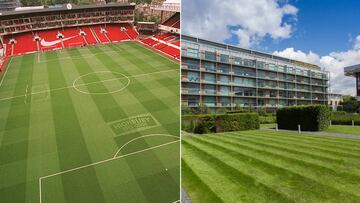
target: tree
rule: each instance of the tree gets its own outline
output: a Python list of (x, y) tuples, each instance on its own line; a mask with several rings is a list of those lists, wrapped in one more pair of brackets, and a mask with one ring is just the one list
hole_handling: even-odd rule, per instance
[(343, 101), (339, 104), (343, 106), (343, 111), (345, 111), (349, 113), (353, 113), (358, 112), (360, 111), (360, 105), (358, 101), (357, 101), (355, 97), (349, 96), (344, 96), (343, 99)]

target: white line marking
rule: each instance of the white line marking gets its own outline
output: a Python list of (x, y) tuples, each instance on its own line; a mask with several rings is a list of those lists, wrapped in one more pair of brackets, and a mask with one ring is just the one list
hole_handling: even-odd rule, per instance
[(10, 67), (10, 65), (12, 61), (12, 57), (11, 57), (9, 62), (6, 66), (6, 70), (2, 78), (0, 83), (0, 87), (1, 87), (4, 79), (6, 75), (8, 70)]
[(24, 101), (25, 105), (27, 102), (27, 97), (28, 89), (28, 85), (27, 83), (25, 94)]
[(40, 203), (42, 203), (42, 180), (47, 178), (56, 176), (75, 171), (80, 169), (87, 168), (91, 166), (97, 165), (103, 163), (109, 162), (110, 161), (115, 160), (129, 156), (137, 154), (154, 149), (164, 146), (176, 143), (176, 142), (180, 142), (180, 138), (179, 140), (174, 141), (158, 145), (141, 150), (133, 152), (123, 155), (107, 159), (90, 164), (78, 167), (60, 172), (45, 176), (39, 178), (39, 191)]
[[(110, 94), (122, 91), (123, 90), (130, 85), (130, 78), (127, 76), (121, 73), (112, 71), (94, 71), (96, 72), (91, 72), (80, 76), (74, 80), (73, 85), (74, 89), (81, 93), (87, 94), (92, 95), (90, 94), (97, 95), (101, 95)], [(78, 88), (78, 85), (76, 85), (76, 82), (83, 77), (95, 73), (109, 73), (122, 75), (122, 77), (127, 79), (127, 82), (125, 86), (119, 89), (113, 91), (103, 92), (90, 92), (84, 91)], [(122, 78), (119, 78), (114, 78), (112, 79), (108, 79), (101, 82), (103, 82), (117, 80)], [(92, 84), (97, 83), (100, 81), (95, 81), (97, 82), (92, 82)], [(84, 86), (80, 84), (79, 86)], [(89, 83), (86, 84), (89, 85)]]
[[(159, 71), (148, 73), (142, 74), (130, 76), (128, 76), (126, 77), (133, 78), (140, 77), (149, 75), (162, 73), (167, 72), (176, 71), (180, 71), (176, 69), (172, 69), (170, 70)], [(67, 86), (58, 88), (51, 89), (37, 92), (32, 92), (28, 95), (31, 95), (43, 93), (55, 91), (71, 88), (73, 88), (72, 84), (71, 86)], [(79, 86), (85, 86), (90, 84), (99, 83), (105, 82), (113, 80), (118, 80), (118, 78), (114, 79), (112, 79), (87, 83), (76, 85)], [(10, 100), (15, 98), (19, 98), (24, 96), (26, 95), (18, 95), (16, 96), (1, 98), (0, 97), (0, 101)]]
[(129, 141), (120, 147), (117, 151), (113, 157), (114, 158), (116, 158), (118, 154), (124, 147), (130, 143), (139, 139), (147, 137), (162, 136), (167, 137), (171, 137), (179, 139), (179, 137), (173, 135), (167, 134), (148, 134), (150, 135), (145, 135), (137, 137)]

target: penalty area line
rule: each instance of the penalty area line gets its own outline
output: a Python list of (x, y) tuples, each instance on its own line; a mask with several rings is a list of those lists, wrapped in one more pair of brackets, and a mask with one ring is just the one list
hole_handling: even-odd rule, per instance
[(48, 178), (60, 175), (67, 173), (73, 172), (78, 170), (86, 168), (100, 164), (115, 160), (133, 155), (139, 154), (143, 152), (144, 152), (158, 148), (172, 144), (179, 142), (180, 142), (180, 139), (175, 141), (169, 142), (151, 147), (126, 154), (120, 156), (114, 157), (100, 161), (90, 164), (63, 171), (45, 176), (39, 178), (39, 202), (42, 203), (42, 180)]

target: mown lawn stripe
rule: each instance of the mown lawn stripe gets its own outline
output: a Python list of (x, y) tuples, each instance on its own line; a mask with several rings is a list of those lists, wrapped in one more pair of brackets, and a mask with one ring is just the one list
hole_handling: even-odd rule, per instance
[[(308, 140), (311, 140), (321, 144), (322, 143), (337, 144), (341, 143), (343, 146), (356, 147), (354, 148), (360, 147), (360, 140), (356, 139), (350, 139), (337, 137), (323, 136), (319, 135), (303, 134), (298, 134), (295, 132), (284, 132), (280, 131), (260, 130), (255, 130), (255, 132), (259, 132), (264, 133), (268, 135), (278, 136), (279, 135), (286, 138), (291, 138), (295, 139), (297, 138), (301, 139), (305, 137), (307, 141)], [(299, 136), (295, 137), (293, 136), (297, 135)]]
[[(234, 143), (234, 140), (228, 138), (218, 137), (214, 137), (210, 138), (224, 144), (235, 147), (238, 152), (251, 157), (255, 159), (258, 159), (273, 165), (277, 164), (277, 166), (281, 167), (293, 172), (309, 178), (328, 186), (333, 187), (342, 192), (355, 195), (358, 188), (356, 184), (359, 182), (360, 177), (357, 175), (339, 171), (333, 168), (329, 168), (328, 166), (324, 166), (304, 160), (290, 156), (286, 154), (278, 153), (273, 152), (267, 148), (259, 147), (250, 144), (238, 142)], [(323, 176), (326, 174), (326, 177)]]
[(217, 140), (194, 138), (186, 141), (191, 141), (201, 149), (206, 151), (213, 156), (217, 157), (233, 167), (253, 177), (257, 181), (262, 183), (285, 195), (289, 198), (293, 199), (297, 202), (302, 201), (306, 202), (313, 201), (317, 202), (324, 201), (328, 201), (333, 199), (334, 195), (341, 195), (341, 192), (333, 188), (288, 170), (284, 168), (273, 165), (256, 158), (250, 157), (244, 154), (237, 152), (235, 147), (233, 147), (224, 142), (218, 142)]
[[(186, 189), (186, 192), (191, 196), (191, 200), (194, 202), (222, 202), (221, 198), (213, 191), (212, 191), (211, 187), (205, 184), (201, 179), (187, 163), (187, 162), (184, 158), (181, 162), (182, 184)], [(189, 154), (190, 157), (193, 154)]]
[(228, 137), (237, 138), (241, 140), (245, 140), (265, 147), (270, 147), (277, 150), (298, 155), (317, 160), (322, 161), (325, 163), (328, 162), (339, 164), (343, 164), (347, 163), (350, 164), (359, 163), (356, 159), (334, 153), (324, 152), (315, 148), (304, 146), (295, 145), (294, 143), (289, 143), (285, 141), (274, 140), (270, 138), (265, 138), (261, 135), (253, 134), (246, 134), (238, 133), (240, 134), (230, 133), (223, 136)]
[[(174, 114), (174, 115), (164, 120), (163, 116), (165, 111), (170, 109), (169, 107), (153, 94), (152, 95), (151, 91), (144, 86), (141, 81), (135, 78), (132, 78), (136, 85), (131, 85), (127, 87), (127, 88), (134, 96), (138, 101), (140, 106), (144, 107), (145, 110), (155, 116), (158, 121), (163, 124), (170, 119), (178, 120), (178, 116)], [(112, 58), (105, 54), (106, 55), (97, 55), (98, 60), (102, 62), (105, 67), (110, 71), (118, 71), (120, 65)], [(149, 193), (149, 188), (145, 181), (141, 181), (137, 183), (141, 189), (148, 200), (153, 200), (154, 198), (152, 193)], [(132, 64), (138, 68), (144, 72), (152, 72), (151, 66), (144, 61), (138, 64), (138, 61)], [(178, 135), (178, 130), (174, 129), (173, 126), (169, 127), (170, 126), (163, 125), (162, 127), (170, 134), (174, 135), (174, 132)], [(156, 163), (155, 165), (161, 168), (163, 165), (155, 153), (151, 153), (151, 158)], [(147, 99), (152, 98), (152, 101), (157, 101), (157, 106), (154, 106), (154, 103), (149, 103), (142, 100), (138, 93), (142, 89), (141, 93), (143, 97), (145, 94)], [(150, 146), (144, 139), (136, 142), (142, 144), (145, 148)], [(136, 164), (132, 163), (128, 163), (129, 167), (134, 171), (137, 171)], [(177, 180), (171, 179), (172, 182), (171, 185), (176, 185)], [(135, 57), (132, 55), (124, 58), (131, 62), (129, 59)], [(128, 75), (130, 74), (123, 69), (122, 70), (123, 73)], [(113, 48), (114, 51), (120, 52), (120, 50)], [(123, 53), (118, 53), (120, 57)], [(91, 49), (90, 51), (97, 50), (95, 49)], [(146, 71), (144, 67), (146, 67)]]
[[(28, 153), (28, 141), (30, 121), (30, 112), (31, 104), (24, 104), (24, 97), (13, 99), (11, 102), (10, 108), (5, 127), (5, 132), (4, 132), (0, 147), (0, 167), (5, 164), (14, 163), (14, 168), (7, 168), (7, 172), (0, 174), (0, 183), (10, 184), (12, 186), (0, 187), (0, 193), (1, 201), (6, 202), (25, 202), (26, 195), (27, 173), (28, 161), (27, 163)], [(25, 93), (28, 86), (32, 84), (32, 77), (34, 65), (34, 55), (26, 55), (21, 58), (21, 65), (18, 73), (16, 85), (14, 91), (14, 95)], [(12, 183), (17, 180), (17, 184)]]
[[(82, 133), (80, 124), (76, 114), (72, 100), (67, 88), (63, 90), (50, 92), (53, 115), (56, 137), (56, 141), (58, 148), (58, 152), (60, 167), (62, 171), (72, 168), (78, 167), (92, 162)], [(55, 88), (67, 85), (61, 69), (62, 68), (57, 58), (57, 52), (46, 52), (46, 58), (52, 61), (47, 63), (48, 71), (48, 77), (50, 88)], [(103, 202), (104, 198), (100, 187), (96, 178), (95, 171), (93, 168), (89, 173), (87, 181), (89, 183), (83, 182), (81, 188), (90, 191), (94, 191), (91, 197), (94, 202)], [(72, 190), (71, 179), (67, 176), (61, 176), (64, 192), (65, 199), (79, 201), (87, 198), (82, 196), (78, 195), (76, 191)], [(92, 188), (87, 188), (87, 185), (92, 185)]]
[[(356, 159), (360, 158), (360, 153), (357, 153), (350, 150), (345, 150), (341, 148), (334, 146), (323, 146), (319, 144), (308, 142), (310, 143), (303, 143), (302, 141), (306, 139), (307, 138), (303, 138), (303, 140), (294, 140), (289, 141), (280, 137), (281, 135), (277, 137), (273, 136), (270, 138), (273, 139), (280, 143), (291, 145), (294, 147), (298, 147), (307, 148), (320, 151), (324, 153), (326, 153), (344, 157), (350, 157)], [(247, 133), (231, 133), (229, 134), (238, 135), (240, 138), (242, 134), (245, 137), (250, 137), (257, 138), (253, 135), (257, 136), (256, 135), (260, 137), (265, 137), (268, 135), (260, 134), (251, 134), (247, 135)]]
[[(349, 150), (349, 149), (359, 153), (360, 151), (360, 146), (356, 141), (358, 140), (352, 139), (353, 140), (346, 138), (340, 138), (340, 137), (333, 139), (333, 137), (325, 136), (314, 135), (310, 135), (302, 134), (300, 135), (296, 133), (289, 133), (279, 132), (278, 134), (265, 130), (263, 131), (259, 131), (259, 134), (260, 133), (267, 136), (271, 136), (277, 138), (282, 137), (280, 138), (285, 139), (291, 141), (307, 143), (314, 144), (316, 143), (317, 145), (324, 146), (334, 147), (345, 150), (345, 151)], [(312, 139), (315, 137), (319, 137), (322, 139)]]
[(208, 163), (209, 166), (213, 168), (234, 184), (239, 185), (238, 187), (246, 188), (245, 199), (252, 199), (256, 202), (262, 201), (273, 202), (293, 202), (293, 200), (288, 198), (283, 194), (276, 191), (264, 184), (257, 181), (255, 177), (250, 176), (222, 161), (221, 159), (214, 156), (202, 148), (192, 142), (191, 143), (191, 139), (184, 139), (182, 143), (185, 148), (189, 148), (194, 151), (193, 155), (198, 157), (202, 160)]

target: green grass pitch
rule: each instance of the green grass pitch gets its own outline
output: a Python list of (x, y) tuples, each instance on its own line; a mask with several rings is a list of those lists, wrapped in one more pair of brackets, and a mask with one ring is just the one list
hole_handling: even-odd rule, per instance
[(213, 135), (195, 136), (184, 136), (182, 142), (182, 183), (194, 203), (201, 202), (360, 202), (360, 140), (330, 137), (326, 137), (262, 130), (231, 132)]
[(180, 181), (179, 102), (179, 63), (170, 60), (134, 42), (121, 43), (70, 49), (20, 56), (12, 58), (3, 76), (0, 88), (0, 202), (38, 202), (42, 203), (67, 202), (174, 202), (179, 200)]

